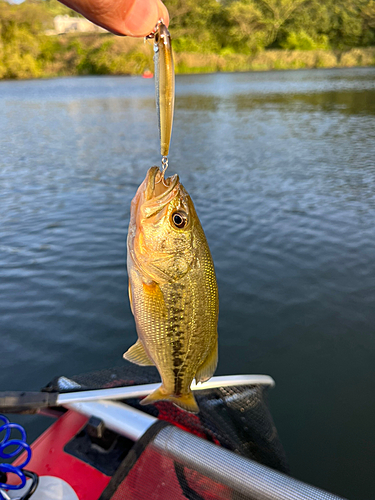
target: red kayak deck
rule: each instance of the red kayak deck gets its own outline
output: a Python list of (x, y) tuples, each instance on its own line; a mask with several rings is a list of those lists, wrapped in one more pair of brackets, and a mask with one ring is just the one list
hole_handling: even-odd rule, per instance
[[(52, 476), (60, 478), (67, 482), (74, 490), (80, 500), (95, 500), (99, 498), (101, 494), (108, 484), (111, 478), (77, 458), (65, 452), (63, 447), (87, 424), (88, 418), (70, 410), (62, 416), (55, 422), (31, 445), (32, 451), (32, 457), (26, 469), (31, 470), (41, 476)], [(22, 454), (14, 463), (14, 465), (20, 464), (23, 460)]]

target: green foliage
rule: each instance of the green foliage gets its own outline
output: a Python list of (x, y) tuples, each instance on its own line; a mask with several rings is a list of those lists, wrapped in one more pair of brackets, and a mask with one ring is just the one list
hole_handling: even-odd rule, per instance
[(220, 3), (216, 0), (206, 0), (203, 2), (196, 0), (171, 0), (166, 2), (170, 15), (171, 22), (170, 27), (173, 32), (173, 49), (178, 52), (184, 51), (209, 53), (216, 52), (221, 49), (219, 38), (217, 34), (222, 27), (220, 14), (222, 9)]
[(328, 37), (325, 35), (318, 35), (315, 41), (306, 31), (302, 30), (298, 32), (291, 31), (285, 40), (280, 43), (281, 47), (288, 50), (306, 50), (327, 49), (329, 48), (328, 43)]
[[(181, 72), (226, 71), (256, 69), (345, 66), (374, 64), (374, 54), (361, 48), (375, 45), (375, 0), (203, 0), (165, 0), (171, 19), (170, 27), (176, 59), (176, 70)], [(79, 74), (140, 74), (146, 69), (152, 69), (152, 51), (148, 44), (143, 45), (142, 41), (105, 34), (70, 34), (59, 36), (46, 36), (46, 32), (53, 29), (53, 20), (56, 15), (78, 16), (72, 11), (56, 0), (26, 0), (21, 4), (10, 4), (4, 0), (0, 0), (0, 78), (27, 78), (45, 76)], [(298, 51), (298, 59), (270, 49), (283, 49), (289, 51)], [(342, 56), (334, 54), (330, 49), (342, 51)]]
[(81, 46), (77, 52), (80, 56), (76, 64), (77, 74), (82, 75), (129, 74), (141, 74), (147, 69), (152, 67), (152, 56), (145, 53), (137, 49), (125, 53), (115, 47), (115, 39), (105, 41), (100, 45), (85, 49)]
[(324, 35), (327, 40), (326, 46), (336, 49), (344, 49), (352, 47), (365, 46), (369, 46), (374, 42), (375, 26), (371, 26), (371, 4), (374, 0), (326, 0), (323, 2), (320, 0), (308, 0), (299, 7), (280, 29), (276, 39), (275, 46), (281, 47), (285, 46), (285, 42), (289, 35), (293, 32), (297, 33), (304, 30), (315, 42), (320, 43), (320, 36)]
[(362, 20), (360, 14), (361, 4), (364, 3), (360, 1), (340, 0), (336, 0), (331, 5), (332, 9), (330, 19), (330, 26), (328, 32), (332, 46), (339, 48), (343, 48), (356, 46), (359, 44), (362, 31)]
[(44, 26), (48, 26), (48, 17), (46, 18), (43, 7), (37, 4), (15, 6), (1, 2), (0, 29), (1, 64), (0, 69), (1, 76), (4, 78), (24, 78), (37, 77), (41, 75), (41, 67), (38, 60), (39, 52), (39, 42), (38, 37), (40, 32)]
[(238, 52), (250, 53), (262, 48), (266, 45), (267, 39), (267, 25), (260, 9), (252, 1), (246, 1), (236, 0), (228, 5), (225, 10), (225, 14), (228, 24), (227, 37), (227, 42), (230, 41), (230, 45)]
[(30, 0), (17, 5), (12, 5), (3, 0), (0, 0), (0, 24), (2, 32), (8, 27), (16, 25), (26, 29), (35, 35), (39, 34), (45, 29), (53, 27), (53, 17), (46, 9), (44, 3), (36, 0)]
[(375, 45), (375, 0), (370, 0), (366, 6), (361, 10), (361, 15), (363, 22), (363, 28), (361, 40), (363, 46)]
[(60, 54), (63, 49), (61, 44), (55, 37), (45, 36), (39, 36), (39, 53), (38, 58), (42, 66), (55, 60), (57, 54)]
[(73, 10), (67, 7), (58, 1), (54, 0), (43, 0), (43, 3), (46, 11), (47, 11), (54, 17), (58, 15), (67, 15), (71, 17), (84, 17), (79, 14)]
[(365, 27), (371, 29), (375, 29), (375, 2), (374, 0), (370, 0), (368, 4), (363, 8), (361, 13), (363, 18)]
[(300, 7), (307, 3), (307, 0), (258, 0), (262, 7), (264, 19), (267, 27), (267, 45), (271, 46), (274, 43), (278, 36), (280, 28), (298, 11)]

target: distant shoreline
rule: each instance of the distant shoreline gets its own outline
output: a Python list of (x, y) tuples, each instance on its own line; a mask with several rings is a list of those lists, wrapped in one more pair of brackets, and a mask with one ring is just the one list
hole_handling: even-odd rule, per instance
[[(138, 39), (124, 38), (106, 34), (67, 34), (67, 35), (40, 37), (40, 42), (47, 45), (48, 59), (30, 61), (30, 57), (24, 64), (19, 60), (19, 70), (0, 72), (4, 80), (17, 79), (46, 78), (89, 75), (141, 75), (148, 70), (153, 70), (153, 51), (151, 46)], [(375, 46), (365, 48), (353, 48), (346, 50), (263, 50), (251, 55), (232, 53), (215, 54), (211, 53), (174, 52), (176, 74), (187, 74), (281, 70), (362, 67), (375, 66)]]
[(259, 71), (305, 69), (334, 68), (364, 67), (375, 66), (375, 47), (368, 48), (356, 48), (344, 51), (332, 50), (291, 51), (287, 50), (264, 50), (253, 56), (248, 56), (241, 54), (232, 54), (224, 56), (209, 54), (185, 54), (183, 53), (175, 55), (176, 67), (176, 73), (191, 73), (214, 72), (222, 71), (226, 72), (245, 71)]

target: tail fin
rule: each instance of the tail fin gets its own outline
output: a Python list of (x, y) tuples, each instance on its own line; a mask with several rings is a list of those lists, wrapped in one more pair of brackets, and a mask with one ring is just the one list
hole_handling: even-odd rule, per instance
[(193, 395), (191, 391), (187, 394), (181, 395), (176, 395), (169, 393), (164, 389), (163, 385), (162, 385), (152, 393), (145, 398), (140, 402), (143, 406), (144, 405), (150, 404), (160, 400), (166, 400), (170, 401), (182, 409), (192, 413), (199, 413), (199, 408)]

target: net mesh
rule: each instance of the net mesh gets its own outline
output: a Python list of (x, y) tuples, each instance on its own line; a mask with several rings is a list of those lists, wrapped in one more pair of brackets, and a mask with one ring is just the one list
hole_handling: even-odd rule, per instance
[[(195, 396), (200, 409), (197, 415), (186, 412), (167, 401), (161, 401), (151, 405), (141, 406), (139, 399), (126, 399), (127, 404), (200, 437), (281, 472), (289, 473), (287, 461), (268, 407), (267, 398), (267, 387), (262, 385), (253, 385), (211, 389), (196, 392)], [(81, 387), (71, 390), (92, 390), (104, 388), (119, 387), (161, 382), (159, 375), (155, 367), (140, 367), (125, 361), (123, 366), (71, 377), (69, 378)], [(45, 389), (64, 392), (59, 385), (59, 379), (55, 378)]]
[(136, 445), (134, 450), (121, 465), (107, 488), (101, 496), (99, 500), (141, 500), (145, 499), (162, 500), (166, 499), (213, 500), (339, 500), (339, 497), (301, 482), (281, 473), (187, 433), (169, 424), (163, 425), (160, 421), (151, 427)]
[(185, 466), (169, 458), (159, 451), (151, 444), (143, 453), (135, 465), (119, 484), (117, 488), (110, 498), (113, 500), (137, 500), (152, 499), (157, 500), (161, 499), (186, 500), (186, 498), (194, 500), (225, 500), (234, 498), (231, 489), (224, 485), (216, 481), (210, 479), (196, 471)]
[[(109, 484), (101, 494), (99, 500), (246, 500), (345, 500), (329, 493), (291, 478), (284, 452), (267, 404), (267, 385), (248, 385), (244, 386), (221, 387), (196, 392), (195, 396), (200, 410), (198, 414), (192, 414), (184, 411), (169, 402), (162, 401), (142, 407), (139, 399), (127, 399), (125, 403), (151, 415), (158, 419), (130, 449), (121, 463), (117, 464)], [(66, 378), (56, 378), (43, 390), (63, 392), (77, 391), (140, 385), (161, 382), (157, 370), (151, 367), (139, 367), (126, 362), (122, 367)]]

